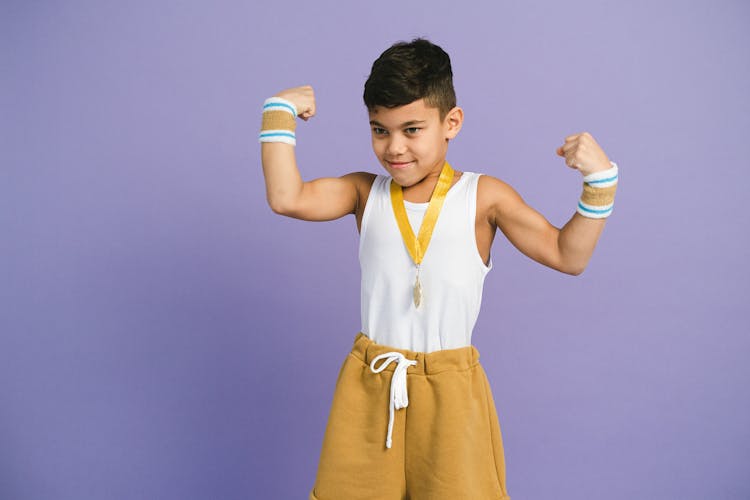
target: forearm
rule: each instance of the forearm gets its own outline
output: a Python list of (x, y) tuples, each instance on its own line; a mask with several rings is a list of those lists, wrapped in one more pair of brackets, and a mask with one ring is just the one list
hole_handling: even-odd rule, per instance
[(584, 177), (583, 190), (576, 212), (567, 224), (560, 230), (557, 241), (561, 265), (572, 274), (578, 274), (582, 273), (589, 261), (603, 229), (607, 218), (612, 212), (615, 194), (617, 187), (618, 170), (616, 164), (610, 162), (611, 168), (592, 173)]
[(296, 135), (296, 117), (306, 121), (315, 114), (315, 104), (313, 88), (309, 86), (301, 86), (282, 91), (265, 102), (259, 139), (261, 143), (261, 160), (266, 186), (267, 201), (275, 213), (303, 220), (314, 221), (323, 221), (336, 219), (355, 212), (359, 200), (357, 184), (358, 173), (353, 173), (337, 178), (320, 178), (304, 182), (298, 169), (295, 155)]
[(300, 195), (304, 184), (297, 166), (294, 146), (285, 143), (275, 142), (263, 142), (261, 146), (261, 159), (265, 180), (267, 200), (272, 210), (277, 213), (284, 213)]
[(297, 166), (295, 153), (296, 137), (295, 133), (297, 116), (307, 121), (315, 112), (313, 87), (303, 86), (285, 90), (266, 100), (263, 107), (263, 117), (260, 136), (261, 146), (261, 159), (266, 186), (267, 201), (274, 212), (284, 214), (293, 209), (303, 190), (304, 184)]
[(592, 255), (606, 222), (606, 218), (599, 219), (587, 218), (576, 212), (559, 232), (557, 241), (562, 269), (571, 274), (581, 274), (586, 267)]

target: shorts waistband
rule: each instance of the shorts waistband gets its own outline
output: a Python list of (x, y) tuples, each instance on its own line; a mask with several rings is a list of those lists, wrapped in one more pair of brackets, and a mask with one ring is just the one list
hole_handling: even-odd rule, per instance
[[(358, 332), (355, 337), (351, 353), (353, 355), (369, 365), (378, 355), (390, 352), (397, 352), (403, 354), (407, 359), (416, 361), (415, 365), (409, 367), (408, 375), (417, 374), (426, 375), (438, 373), (445, 371), (459, 371), (468, 369), (479, 363), (480, 353), (474, 345), (458, 348), (435, 351), (428, 353), (397, 348), (375, 342), (362, 332)], [(390, 364), (383, 369), (393, 372), (396, 368), (396, 364)]]

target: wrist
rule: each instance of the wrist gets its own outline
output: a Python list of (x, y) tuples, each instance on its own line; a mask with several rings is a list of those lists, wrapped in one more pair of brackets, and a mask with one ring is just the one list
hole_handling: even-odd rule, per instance
[(609, 163), (613, 166), (609, 169), (596, 172), (584, 176), (583, 191), (579, 200), (577, 208), (577, 212), (585, 217), (592, 218), (605, 218), (612, 214), (615, 194), (619, 177), (617, 164), (613, 162)]
[(618, 165), (614, 162), (610, 161), (611, 168), (601, 170), (584, 175), (583, 182), (599, 187), (604, 187), (609, 183), (616, 182), (618, 171)]
[(293, 102), (278, 95), (276, 95), (269, 98), (264, 101), (264, 112), (268, 109), (281, 109), (286, 110), (291, 113), (295, 118), (298, 114), (296, 106)]
[(259, 136), (259, 142), (281, 142), (296, 146), (296, 133), (295, 135), (297, 110), (296, 106), (289, 100), (276, 96), (266, 99), (265, 103), (264, 101), (261, 129)]

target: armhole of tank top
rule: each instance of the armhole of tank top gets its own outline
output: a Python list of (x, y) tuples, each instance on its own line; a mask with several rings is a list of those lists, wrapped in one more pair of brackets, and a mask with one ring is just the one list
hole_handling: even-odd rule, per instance
[(471, 240), (473, 243), (473, 251), (476, 257), (478, 263), (485, 274), (491, 270), (493, 266), (491, 250), (490, 253), (489, 264), (486, 266), (478, 249), (478, 244), (476, 236), (476, 218), (479, 178), (484, 174), (478, 173), (474, 173), (471, 184), (468, 186), (469, 192), (467, 197), (469, 202), (469, 218), (472, 222), (471, 227)]
[(379, 191), (383, 182), (384, 176), (377, 174), (372, 184), (365, 205), (361, 222), (359, 236), (359, 245), (358, 249), (360, 253), (367, 234), (368, 222), (370, 212), (373, 210), (372, 205), (375, 203), (374, 198), (380, 195)]

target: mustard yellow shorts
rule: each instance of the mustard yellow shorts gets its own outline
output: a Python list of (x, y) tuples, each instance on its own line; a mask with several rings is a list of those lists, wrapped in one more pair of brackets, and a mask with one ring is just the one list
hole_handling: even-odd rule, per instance
[(473, 346), (425, 353), (396, 348), (376, 343), (360, 332), (356, 335), (354, 343), (339, 372), (322, 446), (315, 484), (308, 498), (313, 500), (508, 500), (502, 438), (493, 396), (485, 371), (479, 362), (479, 351)]

